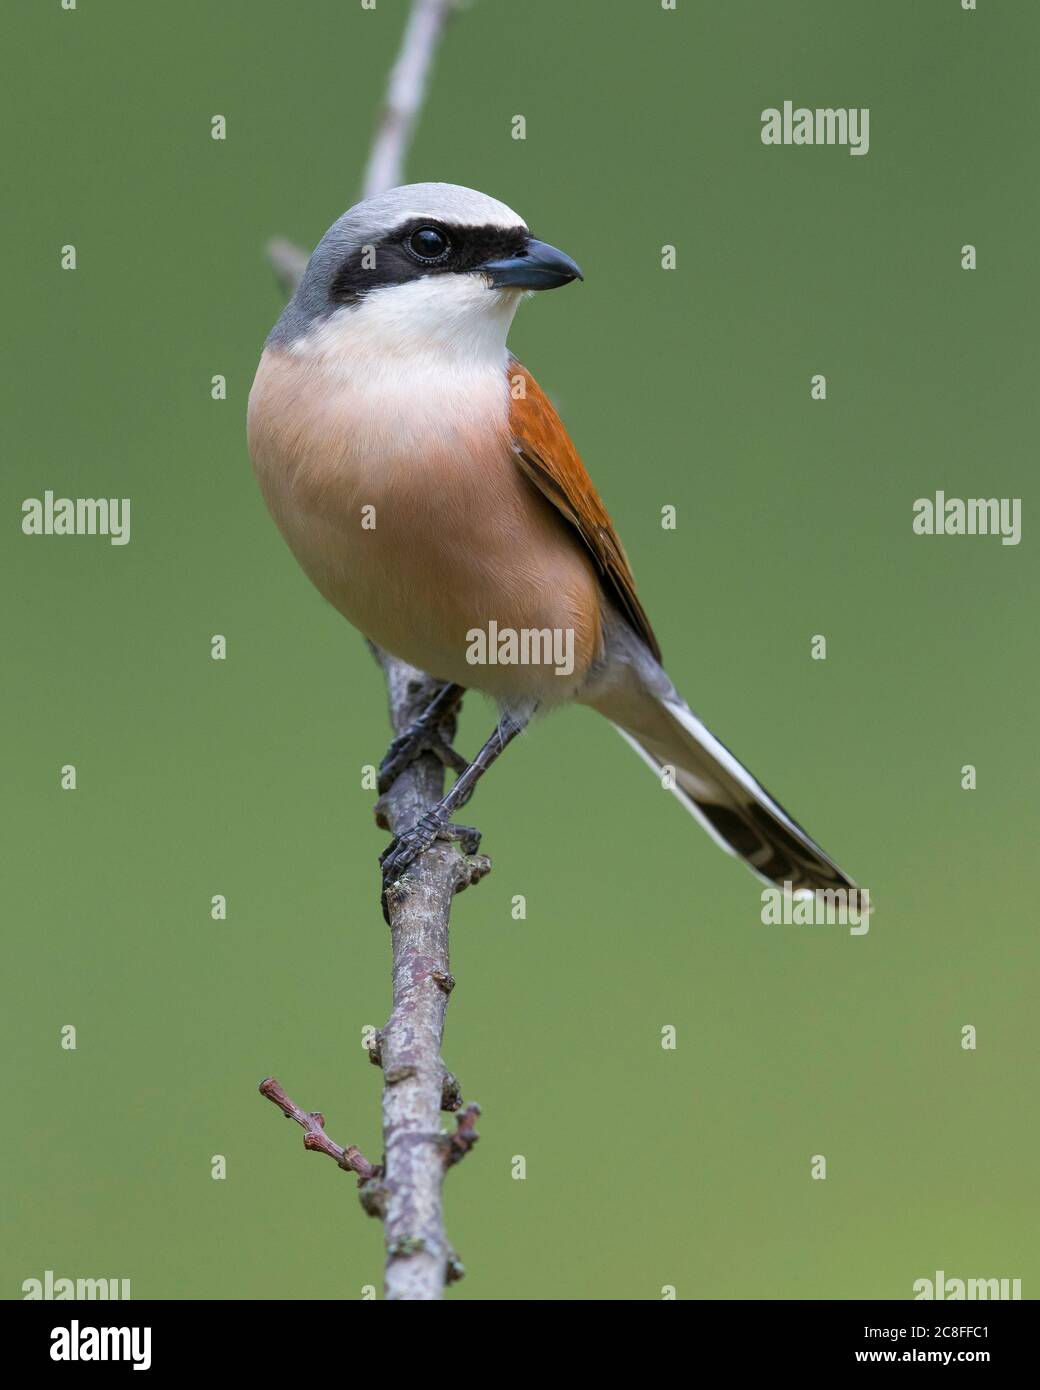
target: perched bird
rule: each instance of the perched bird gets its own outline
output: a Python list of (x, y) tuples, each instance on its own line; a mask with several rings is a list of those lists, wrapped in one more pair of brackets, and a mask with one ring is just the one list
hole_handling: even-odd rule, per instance
[[(522, 219), (503, 203), (474, 190), (438, 182), (399, 187), (353, 206), (331, 226), (316, 248), (295, 294), (267, 339), (250, 396), (247, 432), (255, 471), (271, 512), (302, 567), (325, 598), (372, 642), (442, 682), (424, 714), (393, 744), (381, 768), (382, 789), (421, 751), (437, 751), (460, 775), (441, 802), (383, 853), (384, 882), (392, 882), (435, 838), (456, 838), (473, 851), (478, 832), (450, 824), (483, 772), (536, 713), (572, 700), (605, 714), (654, 770), (674, 769), (674, 792), (714, 839), (770, 884), (800, 890), (852, 888), (854, 884), (694, 715), (667, 678), (620, 539), (558, 415), (536, 382), (507, 349), (507, 334), (521, 297), (583, 278), (572, 258), (533, 237)], [(482, 690), (499, 705), (499, 724), (471, 764), (447, 748), (438, 734), (467, 687)]]

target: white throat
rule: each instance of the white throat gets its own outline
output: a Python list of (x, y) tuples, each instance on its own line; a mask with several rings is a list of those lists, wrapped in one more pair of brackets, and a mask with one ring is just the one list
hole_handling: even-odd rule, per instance
[(481, 276), (448, 274), (373, 290), (357, 305), (343, 307), (288, 345), (286, 351), (299, 362), (314, 383), (325, 409), (332, 412), (325, 425), (343, 441), (344, 454), (382, 462), (403, 461), (410, 467), (432, 449), (454, 454), (507, 428), (510, 405), (506, 340), (522, 291), (490, 289)]
[(469, 372), (503, 371), (507, 358), (506, 339), (522, 293), (514, 290), (491, 289), (481, 275), (448, 273), (374, 290), (356, 304), (339, 309), (289, 345), (290, 353), (311, 359), (337, 375), (342, 374), (357, 379), (386, 373)]

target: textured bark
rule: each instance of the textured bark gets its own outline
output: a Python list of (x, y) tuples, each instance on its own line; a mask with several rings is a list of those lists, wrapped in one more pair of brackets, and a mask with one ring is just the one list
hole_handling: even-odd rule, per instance
[[(383, 1122), (386, 1196), (387, 1298), (421, 1300), (438, 1298), (446, 1281), (460, 1272), (444, 1232), (441, 1191), (451, 1141), (439, 1133), (442, 1104), (453, 1110), (460, 1104), (458, 1086), (440, 1058), (447, 1003), (454, 981), (450, 971), (448, 926), (453, 894), (479, 879), (491, 866), (483, 855), (466, 859), (454, 844), (438, 841), (417, 861), (405, 879), (405, 891), (388, 896), (392, 950), (392, 1013), (376, 1042), (384, 1075)], [(441, 797), (445, 772), (439, 760), (427, 753), (401, 775), (377, 806), (377, 820), (395, 834), (411, 826)], [(380, 653), (388, 685), (391, 721), (396, 733), (406, 727), (430, 699), (430, 689), (422, 673)]]

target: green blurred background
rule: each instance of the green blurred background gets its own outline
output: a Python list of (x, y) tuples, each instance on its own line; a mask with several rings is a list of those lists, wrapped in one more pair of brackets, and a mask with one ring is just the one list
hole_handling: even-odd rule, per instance
[[(451, 1298), (587, 1299), (768, 1298), (906, 1297), (932, 1272), (1037, 1280), (1035, 619), (1036, 257), (1035, 5), (949, 0), (682, 0), (671, 14), (655, 0), (475, 0), (446, 35), (407, 175), (470, 184), (502, 198), (583, 264), (587, 283), (522, 307), (510, 342), (557, 403), (624, 537), (671, 674), (696, 710), (876, 898), (871, 932), (761, 925), (758, 884), (711, 844), (602, 720), (576, 709), (537, 726), (482, 785), (473, 810), (496, 871), (456, 906), (446, 1059), (484, 1111), (479, 1148), (446, 1182), (448, 1230), (469, 1271)], [(6, 460), (2, 488), (6, 714), (3, 1296), (32, 1276), (129, 1277), (135, 1298), (354, 1298), (381, 1278), (381, 1227), (361, 1214), (351, 1184), (255, 1093), (272, 1071), (303, 1105), (325, 1109), (332, 1136), (379, 1153), (379, 1082), (360, 1039), (389, 1009), (389, 942), (377, 908), (379, 833), (359, 773), (388, 742), (383, 684), (359, 637), (311, 590), (265, 512), (244, 448), (244, 407), (261, 344), (281, 305), (262, 245), (277, 233), (309, 246), (354, 197), (405, 8), (394, 0), (142, 4), (39, 1), (6, 15)], [(762, 146), (760, 110), (783, 102), (871, 108), (870, 154)], [(911, 502), (940, 488), (950, 495), (1023, 497), (1023, 542), (913, 536)], [(132, 498), (132, 542), (23, 537), (21, 502), (55, 493)], [(490, 709), (471, 696), (461, 746), (472, 752), (487, 732)], [(814, 372), (828, 376), (827, 402), (809, 400)], [(77, 765), (78, 790), (58, 789), (62, 764)], [(228, 660), (210, 660), (211, 634), (227, 635)], [(809, 659), (812, 634), (827, 635), (828, 660)], [(978, 790), (960, 790), (963, 764), (978, 766)], [(966, 242), (978, 245), (978, 271), (959, 268)], [(827, 1156), (827, 1181), (810, 1180), (811, 1155)], [(64, 243), (78, 250), (75, 273), (58, 269)], [(214, 893), (228, 896), (228, 920), (210, 919)], [(227, 141), (209, 138), (214, 113), (227, 116)], [(210, 1178), (211, 1155), (227, 1156), (227, 1180)], [(664, 243), (677, 246), (678, 269), (659, 268)], [(978, 1051), (961, 1050), (963, 1025), (978, 1028)]]

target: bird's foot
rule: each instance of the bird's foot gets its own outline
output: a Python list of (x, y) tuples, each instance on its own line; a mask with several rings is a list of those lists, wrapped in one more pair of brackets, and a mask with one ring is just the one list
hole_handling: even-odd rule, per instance
[(436, 840), (459, 842), (464, 854), (471, 855), (478, 851), (481, 840), (481, 832), (473, 827), (459, 825), (451, 822), (440, 812), (433, 810), (425, 814), (414, 826), (395, 837), (381, 855), (380, 859), (384, 880), (393, 880), (405, 872), (418, 857), (433, 845)]
[(395, 837), (380, 856), (382, 875), (382, 897), (384, 917), (388, 918), (387, 898), (388, 890), (397, 883), (415, 861), (438, 840), (458, 842), (465, 855), (475, 855), (479, 848), (482, 833), (475, 828), (452, 823), (443, 813), (433, 810), (425, 814), (414, 826)]
[(425, 753), (432, 753), (445, 767), (459, 774), (467, 767), (467, 760), (451, 746), (450, 739), (453, 735), (455, 712), (440, 712), (434, 720), (422, 715), (391, 742), (378, 770), (377, 788), (380, 795), (385, 795), (403, 771)]

